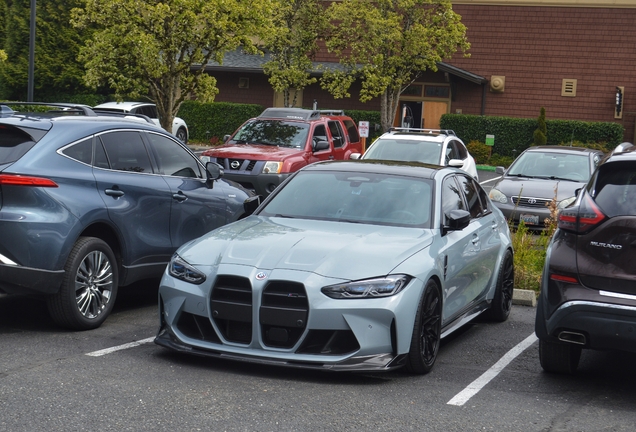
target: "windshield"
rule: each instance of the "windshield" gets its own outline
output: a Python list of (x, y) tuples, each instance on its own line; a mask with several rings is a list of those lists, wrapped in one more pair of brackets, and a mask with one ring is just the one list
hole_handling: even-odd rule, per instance
[(441, 160), (442, 143), (436, 142), (418, 140), (398, 139), (377, 139), (364, 155), (363, 159), (387, 160), (417, 162), (433, 164), (439, 165)]
[(409, 226), (421, 228), (430, 228), (432, 204), (432, 189), (430, 181), (417, 178), (381, 174), (338, 172), (300, 172), (276, 194), (270, 202), (260, 211), (260, 215), (294, 218), (312, 219), (399, 226)]
[(290, 121), (278, 120), (252, 120), (244, 125), (234, 136), (229, 142), (243, 144), (259, 144), (276, 146), (294, 148), (303, 148), (307, 140), (309, 125), (307, 124)]
[(548, 178), (561, 179), (582, 182), (587, 182), (591, 176), (589, 157), (585, 155), (545, 152), (531, 152), (524, 152), (510, 167), (507, 173), (510, 176), (521, 176), (539, 178)]

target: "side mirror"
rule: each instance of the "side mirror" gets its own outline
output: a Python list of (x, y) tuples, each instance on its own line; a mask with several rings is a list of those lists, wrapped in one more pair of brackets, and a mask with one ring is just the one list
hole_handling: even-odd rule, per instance
[(329, 143), (328, 141), (319, 141), (315, 143), (313, 150), (314, 152), (323, 150), (327, 150), (330, 148)]
[(471, 216), (469, 212), (465, 210), (453, 210), (447, 215), (448, 221), (447, 231), (455, 231), (462, 230), (469, 225)]
[(361, 157), (362, 156), (361, 153), (352, 153), (351, 155), (350, 153), (349, 159), (354, 160), (359, 160)]
[(505, 168), (502, 166), (497, 166), (495, 169), (495, 173), (499, 175), (503, 175), (505, 172)]
[(254, 213), (255, 211), (259, 206), (261, 202), (261, 195), (257, 195), (246, 199), (243, 204), (246, 215), (250, 215)]
[(462, 168), (464, 164), (464, 161), (460, 159), (451, 159), (448, 163), (447, 165), (451, 167), (460, 168)]
[(207, 180), (216, 180), (222, 177), (224, 173), (222, 167), (215, 162), (208, 162), (205, 164), (207, 176)]
[(227, 134), (225, 136), (224, 134), (223, 141), (225, 143), (230, 139), (231, 135)]

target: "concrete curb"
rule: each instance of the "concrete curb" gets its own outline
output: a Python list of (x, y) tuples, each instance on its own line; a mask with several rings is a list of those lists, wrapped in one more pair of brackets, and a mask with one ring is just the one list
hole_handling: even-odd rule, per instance
[(513, 304), (534, 307), (536, 306), (536, 295), (535, 291), (530, 290), (526, 290), (514, 289), (513, 292)]

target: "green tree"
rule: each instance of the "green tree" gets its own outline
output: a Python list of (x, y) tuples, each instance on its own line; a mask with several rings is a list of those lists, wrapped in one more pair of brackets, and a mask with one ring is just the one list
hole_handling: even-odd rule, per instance
[(269, 76), (269, 81), (275, 91), (283, 93), (284, 106), (295, 106), (297, 102), (296, 96), (298, 91), (318, 81), (310, 75), (313, 65), (312, 61), (319, 48), (318, 42), (324, 35), (328, 25), (324, 8), (318, 0), (276, 0), (272, 19), (274, 27), (272, 31), (264, 36), (264, 47), (271, 55), (271, 60), (264, 64), (264, 73)]
[(236, 0), (85, 0), (85, 7), (73, 10), (73, 23), (81, 29), (94, 24), (97, 29), (80, 53), (80, 60), (84, 62), (86, 69), (86, 81), (90, 86), (107, 85), (113, 89), (117, 99), (147, 97), (156, 104), (161, 124), (164, 129), (171, 130), (172, 121), (183, 101), (194, 94), (201, 102), (212, 101), (217, 93), (216, 80), (205, 72), (204, 67), (211, 59), (221, 64), (224, 54), (241, 46), (248, 52), (257, 52), (250, 37), (257, 37), (268, 30), (271, 5), (269, 0), (253, 0), (249, 2)]
[(534, 141), (533, 145), (538, 146), (547, 144), (547, 134), (546, 117), (545, 108), (541, 107), (539, 116), (537, 120), (538, 126), (536, 130), (534, 131), (533, 135)]
[(427, 69), (436, 71), (438, 63), (460, 50), (465, 53), (470, 47), (466, 37), (466, 28), (461, 22), (461, 17), (452, 10), (451, 0), (379, 0), (372, 2), (365, 0), (344, 0), (332, 3), (328, 10), (330, 19), (334, 24), (326, 41), (327, 48), (339, 57), (345, 70), (331, 70), (324, 73), (321, 85), (337, 98), (350, 96), (348, 91), (353, 81), (360, 80), (361, 84), (360, 100), (365, 102), (379, 96), (381, 104), (381, 123), (384, 131), (391, 127), (398, 104), (400, 94)]
[[(34, 84), (34, 95), (36, 100), (49, 101), (73, 93), (84, 92), (88, 89), (83, 84), (82, 78), (84, 73), (83, 67), (77, 59), (80, 47), (84, 42), (87, 32), (79, 32), (69, 23), (71, 9), (82, 4), (82, 0), (68, 0), (63, 2), (51, 0), (38, 0), (36, 12), (36, 30)], [(29, 54), (30, 22), (30, 0), (0, 0), (0, 10), (3, 18), (0, 18), (0, 46), (7, 56), (6, 61), (0, 64), (0, 97), (8, 99), (25, 99), (27, 94)]]

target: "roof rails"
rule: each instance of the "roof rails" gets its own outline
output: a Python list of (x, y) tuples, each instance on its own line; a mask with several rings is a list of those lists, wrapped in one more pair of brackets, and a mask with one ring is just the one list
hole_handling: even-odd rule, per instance
[(414, 132), (432, 134), (440, 134), (451, 135), (456, 136), (455, 131), (448, 129), (425, 129), (419, 128), (397, 127), (391, 127), (388, 132), (405, 132), (410, 133)]
[(344, 116), (344, 110), (320, 110), (321, 115), (329, 115), (340, 116)]
[(266, 108), (258, 117), (278, 118), (285, 119), (309, 120), (320, 119), (320, 111), (315, 110), (311, 110), (299, 108)]
[(87, 105), (82, 104), (64, 103), (32, 102), (0, 102), (0, 117), (9, 117), (18, 111), (13, 110), (10, 106), (37, 106), (59, 108), (53, 110), (43, 111), (42, 114), (47, 114), (80, 115), (94, 117), (98, 115), (103, 116), (120, 117), (129, 118), (131, 117), (143, 120), (151, 124), (155, 124), (147, 115), (102, 110), (93, 108)]
[[(16, 112), (9, 107), (12, 106), (39, 106), (61, 108), (58, 110), (51, 110), (47, 112), (56, 112), (68, 114), (76, 113), (88, 116), (97, 116), (94, 112), (89, 106), (80, 104), (64, 103), (33, 102), (2, 102), (1, 105), (5, 106), (14, 112)], [(2, 109), (3, 115), (6, 112), (4, 108)]]

